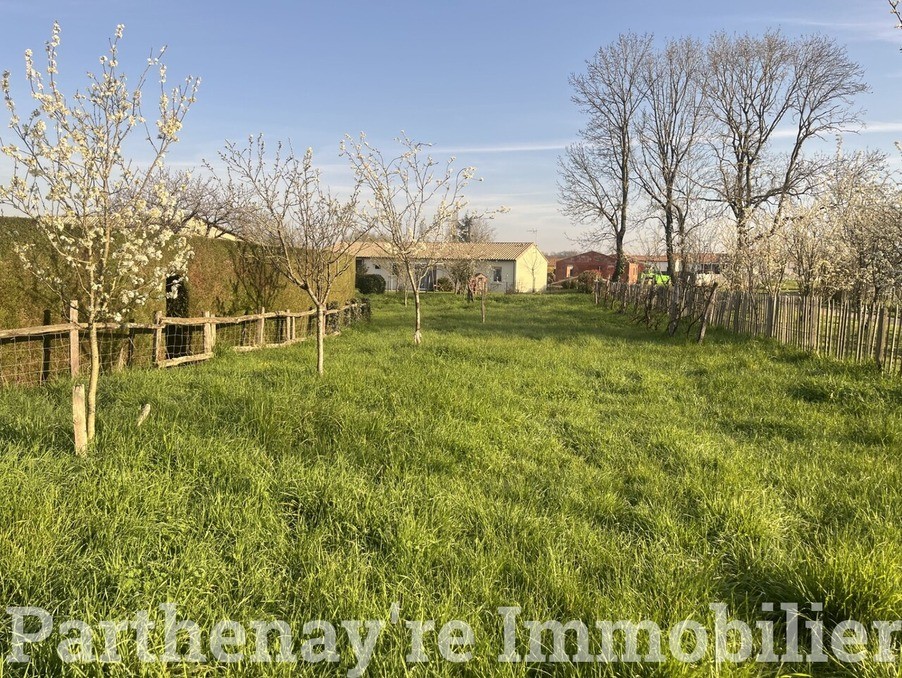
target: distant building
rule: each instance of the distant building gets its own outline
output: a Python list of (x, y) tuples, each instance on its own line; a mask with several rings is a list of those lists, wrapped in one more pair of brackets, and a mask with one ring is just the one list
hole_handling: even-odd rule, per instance
[[(602, 278), (611, 279), (616, 268), (616, 257), (594, 251), (589, 251), (576, 255), (558, 259), (555, 265), (555, 281), (559, 282), (566, 279), (578, 277), (582, 272), (591, 271), (600, 273)], [(635, 262), (628, 259), (625, 263), (624, 274), (630, 283), (636, 282), (641, 271), (641, 266)]]
[[(534, 243), (526, 242), (494, 242), (476, 243), (437, 242), (422, 244), (421, 266), (426, 267), (420, 285), (422, 291), (432, 291), (438, 279), (451, 276), (447, 269), (457, 261), (474, 261), (478, 270), (486, 276), (489, 292), (541, 292), (547, 288), (547, 260)], [(382, 242), (363, 242), (355, 249), (357, 265), (367, 273), (380, 275), (386, 282), (386, 290), (394, 291), (399, 289), (399, 272), (397, 268), (397, 258), (392, 256), (390, 243)]]
[[(722, 270), (727, 260), (727, 255), (720, 253), (707, 252), (692, 255), (686, 267), (690, 275), (718, 276), (722, 274)], [(645, 255), (643, 256), (632, 256), (631, 259), (640, 265), (643, 270), (653, 270), (659, 273), (667, 273), (667, 255)], [(684, 267), (678, 256), (675, 262), (675, 272), (680, 273)]]

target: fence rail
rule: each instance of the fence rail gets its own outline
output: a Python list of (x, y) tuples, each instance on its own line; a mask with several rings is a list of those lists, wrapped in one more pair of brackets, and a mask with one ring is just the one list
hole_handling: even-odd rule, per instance
[[(158, 312), (152, 323), (106, 323), (98, 325), (101, 371), (108, 373), (130, 368), (151, 367), (165, 368), (212, 359), (216, 347), (242, 352), (267, 347), (292, 345), (316, 335), (316, 310), (267, 312), (262, 308), (260, 313), (232, 317), (216, 316), (209, 313), (193, 318), (167, 317)], [(88, 325), (79, 321), (77, 305), (72, 304), (69, 323), (50, 324), (50, 311), (45, 312), (45, 324), (40, 326), (0, 330), (0, 386), (38, 384), (60, 377), (78, 375), (89, 356)], [(326, 311), (326, 334), (335, 334), (342, 327), (369, 316), (369, 305), (365, 302), (354, 302)]]
[(885, 373), (902, 374), (902, 310), (899, 305), (867, 304), (785, 294), (776, 295), (721, 290), (714, 286), (699, 286), (680, 289), (667, 285), (612, 283), (600, 280), (595, 287), (595, 302), (632, 310), (650, 324), (658, 324), (675, 308), (680, 319), (708, 327), (717, 327), (734, 333), (771, 338), (785, 344), (820, 355), (863, 363), (874, 363)]

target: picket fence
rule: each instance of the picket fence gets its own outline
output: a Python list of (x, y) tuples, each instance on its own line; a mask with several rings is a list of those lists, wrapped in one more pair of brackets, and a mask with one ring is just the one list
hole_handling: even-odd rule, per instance
[(669, 285), (613, 283), (599, 280), (595, 287), (595, 302), (620, 306), (659, 324), (675, 302), (682, 311), (682, 317), (690, 322), (715, 327), (735, 333), (774, 339), (784, 344), (836, 359), (874, 364), (888, 374), (902, 374), (902, 317), (899, 306), (876, 303), (860, 303), (845, 299), (838, 300), (785, 294), (775, 295), (722, 290), (711, 286), (686, 287), (683, 291)]

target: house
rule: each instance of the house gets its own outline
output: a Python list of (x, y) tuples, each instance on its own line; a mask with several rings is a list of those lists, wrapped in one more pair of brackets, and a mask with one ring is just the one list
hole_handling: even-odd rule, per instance
[[(594, 251), (589, 251), (581, 254), (559, 259), (556, 263), (555, 270), (555, 281), (560, 281), (570, 278), (576, 278), (582, 273), (588, 271), (598, 272), (604, 279), (612, 279), (616, 266), (616, 256), (604, 254)], [(631, 283), (636, 282), (641, 271), (640, 264), (627, 259), (624, 272), (627, 280)]]
[[(720, 275), (728, 259), (727, 254), (711, 252), (689, 254), (686, 268), (691, 275), (703, 275), (711, 277)], [(631, 256), (631, 260), (641, 265), (643, 270), (653, 270), (658, 273), (667, 273), (667, 259), (666, 255)], [(679, 273), (683, 267), (678, 255), (675, 261), (675, 272)]]
[[(488, 292), (540, 292), (545, 290), (547, 285), (547, 260), (533, 242), (490, 242), (480, 243), (435, 242), (422, 244), (416, 257), (421, 273), (420, 290), (432, 291), (440, 277), (452, 278), (452, 269), (455, 264), (470, 262), (476, 272), (487, 276)], [(358, 270), (383, 277), (386, 282), (386, 290), (393, 291), (403, 288), (403, 278), (399, 279), (397, 257), (392, 255), (391, 244), (384, 242), (365, 242), (359, 244), (355, 251)]]

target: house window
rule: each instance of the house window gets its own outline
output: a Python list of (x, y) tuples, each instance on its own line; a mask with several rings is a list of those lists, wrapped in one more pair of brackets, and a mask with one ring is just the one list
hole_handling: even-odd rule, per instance
[(497, 283), (502, 282), (502, 267), (492, 267), (492, 282)]
[(374, 264), (374, 270), (381, 270), (381, 266), (377, 264)]
[(574, 266), (572, 265), (567, 265), (566, 269), (565, 278), (569, 278), (573, 276), (573, 272)]

